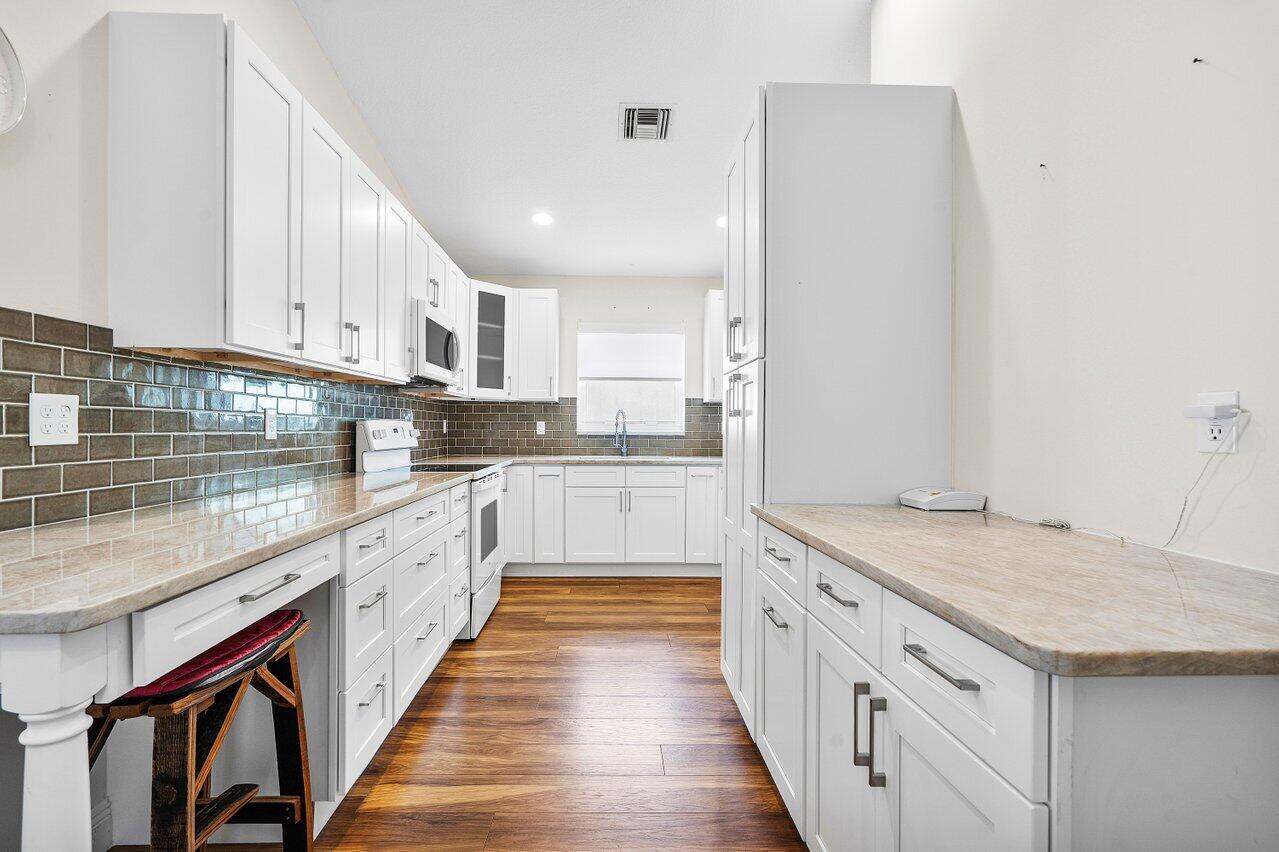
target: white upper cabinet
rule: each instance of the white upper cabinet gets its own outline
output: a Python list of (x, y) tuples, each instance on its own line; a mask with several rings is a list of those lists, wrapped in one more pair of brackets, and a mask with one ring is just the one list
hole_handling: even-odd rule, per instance
[(411, 241), (411, 260), (412, 292), (413, 298), (428, 302), (432, 301), (432, 286), (430, 282), (430, 261), (433, 244), (429, 235), (421, 225), (414, 220)]
[(356, 158), (352, 158), (350, 189), (350, 261), (346, 327), (352, 343), (348, 363), (357, 368), (380, 374), (385, 373), (387, 310), (384, 241), (386, 233), (386, 190), (367, 167)]
[(523, 400), (543, 400), (556, 401), (559, 382), (559, 310), (558, 289), (518, 289), (517, 293), (518, 307), (518, 342), (517, 346), (518, 376), (517, 398)]
[(449, 312), (453, 318), (460, 349), (461, 366), (458, 370), (456, 383), (449, 388), (454, 395), (464, 396), (469, 394), (469, 357), (472, 335), (469, 325), (470, 301), (470, 281), (457, 265), (450, 260), (448, 267), (448, 298)]
[(755, 97), (746, 125), (734, 147), (725, 175), (725, 210), (726, 220), (724, 280), (726, 321), (724, 371), (764, 356), (764, 203), (763, 108), (764, 89), (760, 87)]
[(427, 281), (429, 286), (427, 299), (432, 306), (447, 313), (450, 309), (449, 298), (449, 262), (447, 256), (441, 247), (432, 240), (430, 248)]
[(398, 201), (388, 194), (386, 198), (384, 222), (385, 226), (384, 251), (385, 284), (384, 288), (386, 303), (385, 318), (385, 374), (392, 379), (407, 379), (411, 368), (412, 360), (410, 349), (413, 343), (410, 328), (412, 288), (411, 267), (411, 243), (414, 224), (412, 217)]
[(722, 402), (724, 375), (722, 371), (725, 356), (724, 343), (724, 326), (725, 303), (723, 290), (708, 290), (704, 303), (703, 347), (703, 401), (708, 402)]
[(227, 203), (229, 208), (227, 243), (227, 339), (229, 343), (278, 355), (295, 355), (300, 345), (302, 322), (295, 305), (299, 298), (303, 97), (234, 23), (230, 25), (227, 37)]
[(350, 358), (349, 329), (345, 328), (346, 283), (349, 270), (349, 177), (352, 157), (344, 142), (308, 103), (304, 102), (302, 136), (302, 248), (301, 289), (303, 354), (307, 359), (337, 366), (345, 366)]
[(472, 279), (470, 315), (471, 343), (468, 362), (470, 369), (469, 388), (471, 395), (480, 399), (512, 399), (518, 374), (515, 353), (517, 312), (515, 291), (510, 288)]

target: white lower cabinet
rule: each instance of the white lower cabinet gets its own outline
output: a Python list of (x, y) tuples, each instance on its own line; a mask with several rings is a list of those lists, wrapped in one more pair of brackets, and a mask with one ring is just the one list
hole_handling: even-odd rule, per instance
[(533, 516), (533, 562), (556, 563), (565, 562), (565, 516), (564, 512), (565, 486), (563, 466), (539, 466), (534, 467), (533, 501), (535, 509)]
[(688, 563), (717, 563), (718, 527), (719, 512), (718, 501), (718, 468), (712, 466), (690, 467), (686, 471), (685, 555), (683, 560)]
[(626, 489), (625, 538), (624, 558), (627, 562), (650, 563), (682, 563), (685, 558), (685, 491), (680, 470), (680, 487), (643, 487)]
[(603, 563), (621, 563), (627, 559), (627, 527), (628, 517), (625, 511), (626, 489), (610, 487), (571, 487), (565, 489), (564, 532), (564, 553), (566, 562)]
[(442, 578), (433, 595), (418, 617), (394, 644), (394, 721), (398, 722), (447, 649), (453, 637), (449, 632), (449, 597), (447, 585)]
[(393, 655), (389, 647), (349, 688), (340, 694), (339, 715), (342, 792), (347, 792), (367, 766), (394, 724), (393, 688), (392, 683)]
[(781, 796), (801, 834), (804, 834), (805, 690), (805, 644), (806, 616), (804, 610), (762, 572), (757, 574), (756, 602), (762, 616), (758, 623), (756, 668), (758, 696), (755, 721), (756, 742)]
[(388, 562), (364, 576), (360, 580), (341, 590), (341, 624), (343, 652), (340, 656), (341, 666), (340, 680), (346, 686), (356, 682), (373, 662), (389, 648), (394, 637), (394, 616), (391, 594), (393, 583), (392, 564)]
[(525, 465), (510, 465), (505, 470), (505, 541), (508, 562), (517, 563), (534, 562), (534, 467)]
[(449, 589), (449, 638), (456, 638), (469, 623), (471, 598), (470, 577), (469, 572), (451, 578)]

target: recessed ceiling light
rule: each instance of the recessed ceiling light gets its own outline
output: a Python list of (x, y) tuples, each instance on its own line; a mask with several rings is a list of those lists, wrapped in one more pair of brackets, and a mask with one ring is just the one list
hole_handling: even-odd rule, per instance
[(716, 218), (715, 223), (717, 227), (722, 229), (726, 227), (726, 217), (722, 215)]
[(554, 220), (550, 214), (544, 211), (534, 213), (531, 220), (534, 224), (545, 227), (553, 224)]

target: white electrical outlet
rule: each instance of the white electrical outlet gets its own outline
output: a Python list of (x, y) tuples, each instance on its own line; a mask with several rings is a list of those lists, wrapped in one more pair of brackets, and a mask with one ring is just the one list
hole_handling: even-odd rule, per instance
[(29, 446), (66, 445), (75, 445), (79, 440), (78, 417), (79, 396), (64, 394), (30, 393), (29, 398)]
[(448, 431), (448, 422), (446, 419), (441, 422), (443, 423), (442, 430), (442, 434), (447, 435)]
[(264, 440), (276, 440), (278, 437), (278, 423), (276, 410), (272, 409), (263, 409), (264, 423)]
[(536, 421), (536, 434), (542, 436), (546, 435), (546, 425), (544, 421)]
[[(1196, 445), (1199, 452), (1226, 454), (1238, 452), (1238, 430), (1241, 424), (1239, 415), (1228, 417), (1196, 420)], [(1196, 402), (1200, 405), (1215, 405), (1226, 404), (1238, 408), (1240, 404), (1240, 393), (1236, 391), (1198, 393)]]

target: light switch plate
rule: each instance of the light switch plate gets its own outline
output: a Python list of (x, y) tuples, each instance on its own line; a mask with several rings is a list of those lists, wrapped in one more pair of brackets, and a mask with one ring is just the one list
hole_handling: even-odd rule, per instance
[(74, 445), (79, 441), (78, 416), (79, 397), (75, 395), (39, 393), (30, 393), (29, 398), (29, 446)]

